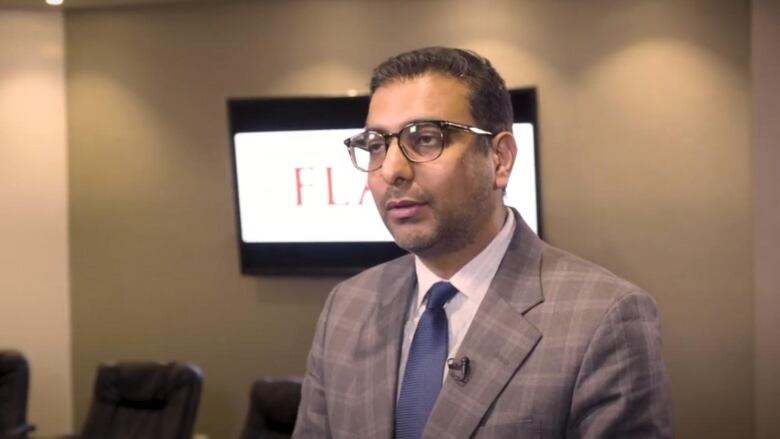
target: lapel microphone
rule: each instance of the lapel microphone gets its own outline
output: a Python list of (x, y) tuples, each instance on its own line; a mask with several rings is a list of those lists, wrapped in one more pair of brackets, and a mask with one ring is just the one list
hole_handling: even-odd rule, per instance
[(447, 368), (448, 368), (450, 377), (460, 384), (466, 384), (468, 381), (470, 373), (470, 359), (466, 356), (459, 358), (451, 358), (447, 359)]

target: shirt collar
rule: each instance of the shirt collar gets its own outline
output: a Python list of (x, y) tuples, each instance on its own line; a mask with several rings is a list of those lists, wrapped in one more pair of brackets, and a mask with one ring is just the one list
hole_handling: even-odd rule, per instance
[[(434, 273), (415, 255), (415, 267), (418, 286), (416, 303), (418, 308), (422, 305), (425, 295), (432, 285), (440, 281), (448, 281), (461, 293), (469, 299), (481, 300), (487, 290), (487, 286), (491, 282), (506, 251), (513, 235), (516, 221), (513, 212), (507, 208), (506, 219), (502, 228), (490, 243), (475, 257), (465, 265), (448, 280), (441, 278)], [(484, 288), (479, 287), (484, 284)]]

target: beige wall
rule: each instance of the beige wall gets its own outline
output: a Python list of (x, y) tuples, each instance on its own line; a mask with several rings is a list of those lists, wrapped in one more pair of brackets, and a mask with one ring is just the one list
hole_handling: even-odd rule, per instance
[(745, 438), (753, 436), (753, 314), (750, 199), (749, 4), (730, 0), (539, 2), (534, 1), (452, 2), (298, 0), (208, 4), (96, 11), (72, 11), (66, 15), (74, 351), (76, 420), (83, 420), (96, 362), (109, 359), (140, 358), (192, 360), (204, 367), (207, 382), (198, 429), (216, 438), (234, 437), (243, 421), (250, 382), (260, 376), (302, 374), (314, 323), (327, 291), (339, 279), (240, 277), (238, 268), (225, 99), (230, 96), (344, 94), (347, 89), (365, 90), (371, 67), (391, 54), (423, 45), (442, 44), (472, 48), (491, 58), (510, 86), (538, 86), (540, 99), (542, 183), (545, 230), (551, 242), (600, 263), (646, 288), (657, 298), (663, 317), (666, 357), (673, 385), (678, 438)]
[(751, 69), (753, 104), (753, 251), (755, 282), (756, 374), (755, 378), (756, 398), (756, 438), (769, 439), (780, 437), (780, 418), (776, 415), (780, 404), (780, 321), (780, 224), (780, 120), (780, 18), (780, 3), (774, 0), (753, 0), (752, 23), (752, 56)]
[(71, 386), (72, 379), (70, 314), (68, 278), (65, 101), (63, 17), (59, 12), (37, 12), (0, 9), (0, 244), (0, 347), (20, 349), (31, 363), (31, 388), (29, 418), (43, 435), (70, 432), (72, 415)]

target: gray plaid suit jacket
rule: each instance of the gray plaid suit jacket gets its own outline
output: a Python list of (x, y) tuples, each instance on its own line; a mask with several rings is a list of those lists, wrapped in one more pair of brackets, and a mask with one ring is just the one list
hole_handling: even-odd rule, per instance
[[(665, 438), (673, 436), (669, 385), (662, 357), (658, 315), (653, 299), (637, 287), (599, 267), (546, 244), (532, 232), (515, 211), (518, 225), (503, 261), (459, 349), (458, 357), (469, 356), (472, 368), (466, 384), (447, 376), (424, 432), (424, 438)], [(309, 358), (295, 433), (295, 438), (392, 438), (402, 330), (416, 284), (413, 256), (408, 255), (368, 270), (336, 286), (328, 298), (318, 324)]]

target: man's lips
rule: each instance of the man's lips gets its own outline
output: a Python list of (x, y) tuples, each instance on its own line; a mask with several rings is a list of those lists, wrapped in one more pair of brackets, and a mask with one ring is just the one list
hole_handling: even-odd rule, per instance
[(386, 203), (385, 208), (389, 219), (400, 220), (409, 219), (419, 214), (425, 203), (409, 199), (402, 199), (398, 200), (391, 200)]

